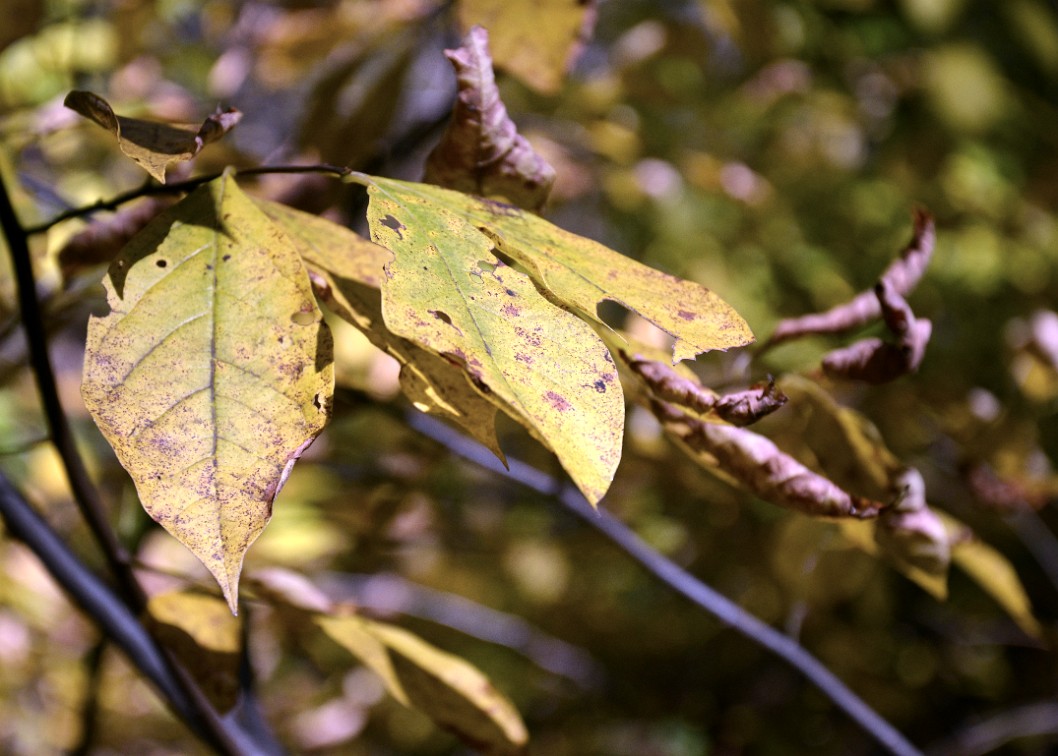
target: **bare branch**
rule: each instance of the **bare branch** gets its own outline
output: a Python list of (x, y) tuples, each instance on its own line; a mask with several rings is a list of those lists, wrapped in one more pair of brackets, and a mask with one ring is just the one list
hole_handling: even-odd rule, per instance
[(888, 753), (901, 756), (913, 756), (921, 753), (903, 735), (865, 703), (823, 664), (792, 638), (769, 626), (681, 568), (641, 540), (631, 529), (601, 509), (596, 511), (573, 485), (562, 484), (550, 476), (516, 459), (508, 459), (509, 468), (505, 468), (489, 451), (439, 421), (416, 412), (405, 413), (406, 422), (416, 430), (446, 447), (452, 452), (477, 465), (544, 495), (552, 497), (606, 537), (660, 581), (751, 641), (770, 651), (799, 671), (829, 699), (852, 719)]

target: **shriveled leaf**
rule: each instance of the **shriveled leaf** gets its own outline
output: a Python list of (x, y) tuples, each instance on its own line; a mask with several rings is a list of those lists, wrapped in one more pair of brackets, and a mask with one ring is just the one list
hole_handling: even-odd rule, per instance
[(58, 253), (58, 261), (64, 281), (69, 282), (72, 277), (88, 268), (110, 262), (120, 251), (123, 246), (161, 212), (172, 205), (176, 200), (170, 197), (151, 197), (124, 209), (105, 219), (95, 220), (68, 240)]
[(631, 353), (623, 349), (617, 349), (622, 361), (640, 380), (645, 388), (655, 398), (693, 412), (703, 420), (715, 419), (739, 426), (749, 425), (782, 407), (787, 399), (772, 381), (747, 390), (726, 395), (721, 395), (703, 385), (691, 371), (681, 372), (679, 367), (646, 357), (637, 350)]
[(825, 477), (811, 470), (780, 449), (768, 438), (746, 429), (701, 421), (663, 402), (653, 401), (651, 407), (665, 429), (694, 460), (770, 503), (814, 516), (866, 518), (875, 517), (885, 507), (882, 503), (850, 494)]
[(457, 190), (509, 202), (526, 209), (539, 210), (545, 203), (555, 178), (555, 171), (518, 132), (501, 99), (495, 81), (488, 46), (488, 32), (476, 25), (467, 34), (460, 48), (444, 52), (457, 71), (458, 96), (451, 121), (440, 142), (427, 159), (424, 181)]
[[(561, 229), (535, 215), (505, 204), (481, 199), (427, 185), (370, 177), (374, 197), (383, 192), (392, 199), (412, 204), (437, 217), (457, 217), (465, 219), (490, 240), (500, 252), (522, 266), (559, 303), (595, 323), (603, 325), (596, 308), (607, 299), (627, 307), (674, 337), (674, 363), (705, 351), (743, 346), (753, 341), (748, 324), (727, 303), (704, 286), (656, 271), (593, 241)], [(397, 229), (389, 229), (392, 237)]]
[(578, 55), (594, 28), (596, 10), (594, 0), (461, 0), (458, 5), (460, 22), (465, 30), (477, 25), (485, 27), (492, 36), (493, 55), (497, 64), (540, 92), (551, 95), (559, 90), (565, 73)]
[(245, 553), (267, 523), (274, 499), (296, 459), (322, 429), (328, 417), (333, 393), (332, 345), (295, 244), (254, 205), (227, 174), (198, 189), (156, 219), (124, 248), (104, 279), (110, 311), (89, 321), (82, 392), (89, 411), (134, 481), (146, 511), (192, 551), (214, 575), (234, 612), (237, 606), (238, 581)]
[(216, 597), (188, 590), (177, 590), (153, 596), (148, 600), (147, 611), (153, 634), (168, 649), (172, 651), (194, 678), (211, 702), (222, 712), (230, 710), (237, 702), (239, 687), (238, 673), (240, 664), (241, 632), (239, 620), (232, 616), (227, 605)]
[(147, 171), (153, 177), (164, 184), (166, 167), (173, 162), (190, 160), (198, 154), (205, 145), (222, 137), (240, 121), (241, 113), (234, 109), (218, 112), (206, 118), (201, 126), (153, 122), (116, 115), (108, 102), (94, 93), (74, 90), (68, 94), (64, 102), (66, 106), (111, 132), (117, 138), (121, 151)]
[(357, 616), (332, 617), (316, 616), (315, 621), (325, 633), (381, 677), (391, 695), (405, 705), (420, 710), (440, 726), (453, 732), (466, 741), (490, 753), (513, 754), (523, 752), (529, 734), (513, 705), (497, 691), (482, 673), (462, 659), (442, 651), (403, 629)]
[(383, 274), (383, 266), (394, 257), (388, 250), (361, 237), (353, 231), (325, 219), (273, 202), (257, 200), (259, 207), (284, 229), (299, 246), (303, 260), (310, 270), (318, 296), (331, 310), (363, 332), (373, 345), (391, 355), (401, 364), (400, 385), (405, 395), (421, 411), (436, 414), (457, 424), (504, 460), (495, 432), (496, 406), (473, 386), (462, 368), (390, 332), (383, 323), (379, 288)]
[[(965, 572), (1008, 613), (1013, 620), (1028, 634), (1040, 640), (1043, 636), (1043, 629), (1034, 615), (1029, 598), (1014, 568), (1003, 555), (992, 547), (976, 538), (962, 538), (955, 543), (952, 552), (952, 562)], [(948, 515), (943, 516), (950, 530), (966, 530), (964, 525)]]
[[(874, 291), (864, 291), (849, 301), (822, 313), (814, 313), (781, 321), (768, 341), (770, 345), (810, 334), (838, 333), (864, 325), (882, 316), (882, 309)], [(935, 243), (935, 226), (932, 216), (926, 211), (919, 209), (913, 214), (914, 230), (912, 238), (898, 258), (887, 267), (881, 277), (898, 295), (905, 297), (916, 287), (931, 259)]]
[(554, 451), (569, 474), (590, 501), (597, 502), (608, 488), (620, 458), (624, 413), (623, 395), (609, 351), (591, 327), (575, 315), (547, 301), (527, 275), (502, 263), (494, 254), (491, 240), (450, 203), (478, 203), (465, 195), (424, 185), (371, 178), (367, 181), (371, 198), (368, 214), (373, 239), (395, 253), (383, 284), (383, 312), (388, 329), (464, 368), (479, 391), (522, 424)]

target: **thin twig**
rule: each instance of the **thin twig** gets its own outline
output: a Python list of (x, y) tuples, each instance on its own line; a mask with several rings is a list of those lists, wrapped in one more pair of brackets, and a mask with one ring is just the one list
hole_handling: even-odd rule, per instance
[[(97, 212), (113, 210), (122, 205), (142, 197), (185, 193), (192, 190), (221, 176), (220, 172), (166, 184), (159, 184), (147, 181), (139, 187), (119, 194), (109, 199), (101, 199), (92, 204), (67, 210), (38, 225), (26, 227), (23, 233), (28, 236), (42, 233), (64, 221), (93, 214)], [(331, 174), (341, 177), (352, 173), (350, 168), (325, 164), (301, 165), (263, 166), (237, 170), (238, 175), (292, 174), (315, 173)]]
[(113, 576), (118, 582), (127, 603), (134, 609), (141, 609), (145, 599), (129, 564), (128, 554), (117, 539), (106, 515), (103, 503), (87, 472), (60, 401), (55, 376), (48, 351), (44, 322), (36, 291), (36, 285), (27, 236), (16, 214), (5, 184), (0, 179), (0, 225), (6, 238), (16, 278), (19, 304), (28, 347), (30, 363), (37, 385), (50, 436), (60, 456), (76, 503), (103, 555)]
[(900, 756), (910, 756), (922, 753), (887, 721), (871, 708), (814, 656), (794, 640), (769, 626), (687, 572), (646, 544), (632, 530), (602, 510), (595, 511), (575, 487), (565, 484), (518, 460), (508, 457), (509, 468), (505, 468), (488, 450), (439, 421), (409, 409), (405, 419), (412, 428), (445, 446), (459, 456), (541, 494), (553, 497), (604, 535), (661, 581), (742, 635), (775, 654), (799, 671), (827, 697), (890, 753)]
[(123, 651), (130, 661), (152, 684), (169, 705), (194, 732), (221, 753), (248, 754), (255, 752), (249, 748), (231, 747), (215, 733), (173, 673), (166, 657), (129, 608), (111, 589), (82, 564), (46, 521), (42, 519), (4, 475), (0, 473), (0, 511), (7, 533), (26, 544), (70, 597), (97, 626), (107, 639)]

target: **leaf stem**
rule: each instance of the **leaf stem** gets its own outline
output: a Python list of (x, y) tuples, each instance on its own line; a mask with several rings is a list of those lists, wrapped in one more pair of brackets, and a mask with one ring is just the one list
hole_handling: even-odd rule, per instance
[[(101, 199), (89, 205), (69, 209), (38, 225), (26, 227), (23, 232), (27, 237), (42, 233), (64, 221), (93, 214), (97, 212), (114, 210), (121, 205), (143, 197), (184, 193), (220, 177), (224, 172), (216, 172), (173, 183), (159, 184), (148, 180), (139, 187), (119, 194), (109, 199)], [(312, 173), (332, 174), (338, 177), (344, 177), (354, 173), (350, 168), (326, 164), (294, 165), (262, 166), (236, 170), (237, 175), (297, 174)]]
[(781, 658), (801, 673), (889, 753), (899, 756), (920, 756), (921, 752), (887, 721), (878, 714), (797, 641), (766, 624), (684, 570), (645, 543), (629, 528), (603, 510), (595, 510), (574, 486), (562, 482), (516, 459), (508, 457), (508, 469), (485, 448), (435, 419), (409, 409), (404, 418), (412, 428), (446, 447), (456, 455), (546, 496), (552, 497), (609, 539), (656, 578), (731, 628)]

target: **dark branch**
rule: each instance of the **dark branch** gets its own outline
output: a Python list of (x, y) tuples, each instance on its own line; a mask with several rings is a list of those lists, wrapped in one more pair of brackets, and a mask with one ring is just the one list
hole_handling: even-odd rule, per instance
[(131, 662), (153, 685), (170, 706), (193, 731), (222, 754), (250, 754), (258, 752), (243, 734), (228, 726), (225, 738), (217, 734), (217, 728), (206, 721), (198, 707), (174, 673), (169, 661), (126, 604), (104, 583), (82, 564), (50, 526), (34, 510), (4, 476), (0, 473), (0, 513), (8, 533), (28, 546), (69, 596), (96, 625), (109, 641), (122, 650)]
[[(97, 212), (113, 210), (122, 205), (140, 198), (150, 196), (182, 194), (220, 177), (221, 173), (214, 173), (181, 181), (164, 184), (153, 183), (149, 180), (139, 187), (114, 196), (106, 200), (101, 199), (93, 204), (68, 210), (43, 223), (25, 228), (24, 235), (29, 236), (41, 233), (64, 221), (93, 214)], [(238, 170), (238, 175), (293, 174), (315, 173), (330, 174), (341, 177), (352, 173), (349, 168), (324, 164), (304, 165), (265, 166)]]
[(485, 448), (438, 421), (410, 410), (406, 416), (408, 424), (417, 431), (442, 444), (458, 456), (539, 493), (554, 498), (608, 538), (659, 580), (749, 639), (774, 653), (801, 673), (891, 754), (909, 756), (921, 753), (905, 737), (854, 693), (824, 665), (794, 640), (764, 623), (678, 566), (645, 543), (628, 527), (603, 511), (596, 511), (576, 489), (518, 460), (508, 458), (509, 470)]

